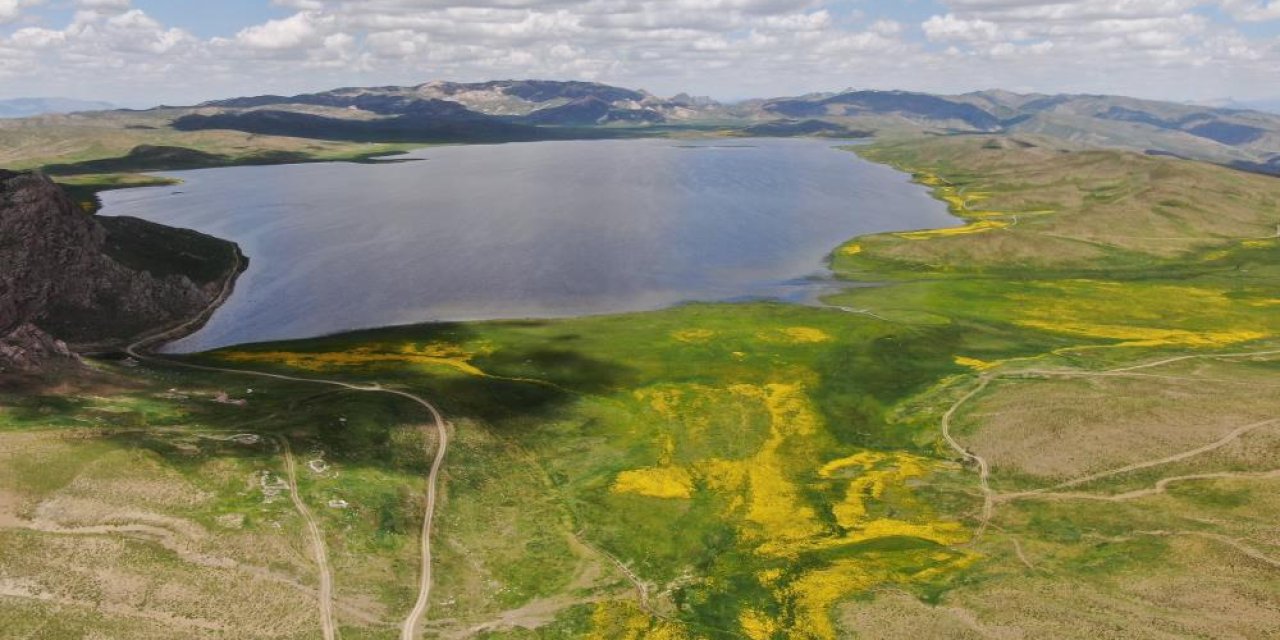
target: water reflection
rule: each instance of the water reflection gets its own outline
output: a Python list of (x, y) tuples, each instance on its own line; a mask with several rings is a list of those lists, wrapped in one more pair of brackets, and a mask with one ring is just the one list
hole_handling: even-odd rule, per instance
[(128, 215), (199, 230), (239, 242), (252, 261), (235, 294), (202, 331), (171, 346), (173, 351), (198, 351), (237, 343), (311, 336), (343, 330), (422, 321), (561, 316), (651, 309), (689, 300), (723, 300), (762, 297), (800, 298), (810, 292), (810, 276), (821, 276), (824, 256), (843, 240), (863, 233), (953, 225), (943, 206), (901, 174), (834, 149), (831, 141), (761, 140), (710, 143), (636, 140), (538, 143), (430, 148), (413, 154), (419, 162), (244, 167), (171, 173), (185, 181), (179, 193), (161, 187), (104, 193), (105, 215)]

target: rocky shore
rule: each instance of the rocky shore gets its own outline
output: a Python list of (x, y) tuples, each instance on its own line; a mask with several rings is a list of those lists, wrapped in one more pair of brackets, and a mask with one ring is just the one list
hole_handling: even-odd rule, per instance
[(80, 352), (116, 350), (143, 336), (186, 322), (206, 311), (246, 265), (235, 244), (189, 230), (172, 228), (133, 218), (117, 218), (89, 215), (64, 193), (63, 189), (41, 173), (0, 171), (0, 309), (0, 375), (38, 372), (60, 366), (75, 366)]

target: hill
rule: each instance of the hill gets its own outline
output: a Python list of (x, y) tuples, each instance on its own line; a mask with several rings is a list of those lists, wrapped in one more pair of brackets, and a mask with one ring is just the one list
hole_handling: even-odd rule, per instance
[[(370, 148), (369, 144), (386, 145), (521, 141), (625, 136), (714, 135), (900, 136), (997, 134), (1051, 137), (1080, 147), (1120, 149), (1200, 160), (1280, 176), (1280, 114), (1113, 96), (1024, 94), (993, 90), (954, 95), (858, 90), (755, 100), (726, 104), (682, 94), (665, 99), (643, 91), (590, 82), (530, 80), (506, 80), (479, 83), (433, 82), (411, 86), (352, 87), (292, 96), (270, 95), (231, 98), (189, 106), (101, 112), (0, 121), (0, 166), (23, 168), (57, 165), (59, 173), (101, 171), (135, 164), (137, 148), (175, 147), (218, 157), (205, 166), (360, 157), (404, 147)], [(147, 169), (174, 168), (149, 160)]]
[(333, 116), (360, 117), (360, 112), (382, 116), (428, 115), (436, 119), (481, 121), (487, 117), (511, 123), (570, 126), (606, 125), (616, 123), (655, 123), (690, 119), (716, 108), (716, 103), (683, 97), (669, 100), (661, 99), (645, 92), (589, 82), (529, 80), (509, 80), (478, 83), (431, 82), (416, 86), (398, 87), (343, 88), (325, 92), (292, 96), (260, 96), (207, 102), (197, 106), (205, 108), (245, 109), (314, 107), (348, 110), (347, 114), (327, 114)]
[(768, 100), (750, 104), (740, 115), (753, 118), (794, 117), (816, 118), (885, 135), (929, 133), (999, 133), (1045, 135), (1096, 148), (1116, 148), (1197, 159), (1253, 171), (1280, 174), (1280, 114), (1137, 99), (1118, 96), (1022, 94), (993, 90), (953, 96), (943, 96), (897, 91), (848, 91), (843, 93)]
[(244, 263), (236, 245), (188, 230), (174, 229), (137, 219), (91, 216), (49, 179), (37, 173), (0, 172), (0, 260), (6, 267), (0, 275), (0, 373), (32, 371), (73, 360), (71, 351), (122, 347), (137, 336), (195, 318), (227, 292)]

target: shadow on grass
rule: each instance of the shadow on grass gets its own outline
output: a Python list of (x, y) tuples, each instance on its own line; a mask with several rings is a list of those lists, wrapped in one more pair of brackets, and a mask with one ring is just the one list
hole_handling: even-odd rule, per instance
[[(451, 422), (466, 419), (480, 421), (498, 435), (518, 435), (537, 428), (537, 424), (562, 418), (568, 406), (583, 394), (605, 393), (626, 385), (634, 375), (627, 367), (588, 356), (559, 343), (549, 349), (543, 341), (532, 341), (526, 346), (508, 347), (474, 362), (492, 377), (431, 370), (411, 363), (383, 363), (309, 371), (286, 367), (222, 361), (213, 353), (184, 357), (180, 362), (364, 384), (374, 383), (420, 395), (437, 406)], [(426, 424), (431, 418), (418, 404), (394, 395), (347, 390), (317, 383), (270, 380), (246, 374), (185, 370), (177, 363), (171, 366), (157, 365), (172, 380), (166, 386), (194, 386), (241, 391), (230, 396), (246, 400), (246, 407), (206, 402), (185, 406), (193, 422), (228, 431), (251, 421), (256, 431), (285, 434), (294, 439), (312, 439), (342, 462), (386, 466), (424, 474), (428, 463), (420, 448), (407, 456), (393, 439), (395, 427)], [(339, 352), (373, 344), (440, 342), (463, 344), (479, 339), (473, 329), (463, 324), (440, 323), (356, 332), (303, 341), (252, 345), (234, 348), (240, 353), (286, 351), (303, 354)]]

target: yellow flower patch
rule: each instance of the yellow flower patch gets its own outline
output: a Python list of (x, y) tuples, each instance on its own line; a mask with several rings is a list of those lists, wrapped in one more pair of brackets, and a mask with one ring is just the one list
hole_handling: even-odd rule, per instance
[(1260, 339), (1274, 334), (1278, 326), (1276, 317), (1255, 311), (1256, 307), (1244, 299), (1230, 297), (1223, 291), (1204, 287), (1136, 284), (1086, 280), (1070, 280), (1032, 285), (1027, 293), (1009, 297), (1018, 305), (1016, 323), (1022, 326), (1062, 334), (1120, 341), (1116, 346), (1175, 347), (1214, 348)]
[(987, 362), (979, 359), (961, 356), (956, 356), (953, 361), (958, 365), (968, 367), (980, 371), (986, 370), (998, 366), (998, 363)]
[[(781, 613), (771, 615), (772, 607), (749, 606), (739, 613), (739, 629), (746, 638), (836, 638), (831, 607), (854, 594), (884, 583), (935, 580), (948, 572), (959, 552), (938, 547), (866, 554), (853, 545), (880, 538), (911, 537), (946, 547), (968, 540), (970, 533), (961, 523), (914, 516), (909, 480), (927, 476), (942, 462), (909, 453), (863, 450), (822, 464), (821, 455), (835, 444), (804, 383), (740, 384), (724, 389), (678, 387), (646, 390), (635, 398), (671, 415), (682, 427), (701, 411), (721, 409), (734, 403), (706, 404), (699, 399), (726, 391), (768, 417), (768, 436), (755, 450), (737, 459), (715, 458), (674, 466), (675, 439), (665, 435), (657, 437), (657, 465), (620, 473), (612, 486), (614, 492), (668, 499), (687, 499), (696, 491), (713, 492), (721, 501), (720, 518), (732, 525), (762, 564), (755, 574)], [(786, 571), (798, 559), (814, 552), (834, 552), (847, 547), (852, 558), (834, 559), (800, 573)], [(893, 500), (893, 518), (877, 515), (887, 510), (876, 503)], [(615, 637), (632, 637), (614, 620)], [(833, 502), (816, 496), (839, 494), (844, 495)], [(702, 587), (715, 590), (715, 581), (707, 580)], [(917, 579), (916, 574), (931, 569), (937, 570)], [(652, 637), (656, 630), (645, 630), (642, 637)]]
[(994, 220), (981, 220), (964, 226), (911, 232), (904, 232), (893, 234), (899, 237), (911, 240), (926, 240), (936, 238), (976, 234), (1009, 227), (1008, 222)]
[(762, 341), (774, 343), (803, 344), (814, 344), (828, 342), (834, 339), (828, 333), (816, 328), (797, 326), (759, 332), (756, 337)]
[[(935, 566), (910, 574), (896, 567), (892, 559), (877, 555), (839, 560), (828, 567), (808, 573), (790, 586), (784, 594), (794, 604), (794, 619), (788, 629), (788, 637), (800, 639), (836, 640), (839, 636), (831, 615), (833, 607), (851, 594), (888, 582), (933, 579), (949, 571), (954, 571), (971, 565), (979, 557), (970, 553), (947, 552)], [(927, 558), (917, 557), (910, 561), (921, 561)]]
[(417, 364), (449, 367), (470, 375), (485, 376), (484, 372), (469, 362), (476, 355), (455, 345), (444, 343), (434, 343), (423, 345), (409, 343), (398, 347), (387, 345), (368, 346), (340, 352), (309, 353), (276, 351), (270, 352), (242, 351), (223, 352), (217, 355), (222, 359), (233, 362), (255, 362), (280, 364), (294, 368), (316, 371), (327, 369), (352, 366), (365, 366), (375, 364)]
[(676, 340), (687, 343), (696, 344), (706, 343), (712, 339), (716, 335), (715, 331), (704, 329), (688, 329), (674, 332), (672, 335)]
[(745, 610), (740, 616), (739, 622), (745, 635), (752, 640), (771, 640), (780, 629), (778, 622), (764, 614), (753, 610)]
[(872, 560), (848, 559), (841, 560), (826, 568), (811, 572), (794, 582), (785, 592), (788, 599), (794, 602), (795, 610), (791, 638), (817, 638), (823, 640), (836, 640), (837, 632), (831, 618), (831, 608), (850, 594), (859, 592), (892, 578), (892, 574)]
[(1210, 332), (1197, 332), (1185, 330), (1121, 325), (1041, 321), (1018, 321), (1023, 326), (1059, 333), (1088, 337), (1122, 340), (1117, 346), (1134, 347), (1142, 346), (1155, 347), (1159, 346), (1218, 347), (1265, 338), (1268, 334), (1264, 332), (1245, 330)]
[(937, 187), (946, 184), (944, 180), (935, 174), (922, 172), (915, 174), (916, 181), (924, 185)]
[(654, 620), (635, 603), (630, 601), (604, 601), (596, 604), (591, 617), (591, 629), (586, 637), (590, 640), (683, 640), (689, 637), (679, 623), (667, 620)]
[(882, 459), (882, 454), (869, 450), (858, 453), (826, 463), (819, 471), (819, 475), (824, 478), (830, 478), (834, 477), (836, 473), (850, 467), (870, 468)]
[(970, 534), (964, 526), (956, 522), (911, 523), (899, 520), (883, 518), (870, 521), (859, 525), (847, 537), (848, 542), (857, 542), (892, 537), (908, 537), (931, 541), (941, 545), (953, 545), (962, 543), (968, 540)]
[(762, 571), (757, 574), (758, 581), (764, 586), (773, 586), (780, 580), (783, 575), (783, 570), (774, 568)]
[(874, 451), (866, 451), (827, 463), (818, 473), (822, 478), (832, 478), (838, 473), (853, 468), (860, 469), (860, 474), (852, 479), (846, 489), (844, 500), (832, 506), (831, 511), (840, 527), (846, 530), (858, 529), (868, 513), (867, 500), (880, 500), (888, 486), (901, 486), (909, 479), (927, 476), (929, 460), (908, 453), (886, 453)]
[(851, 256), (861, 254), (864, 248), (859, 244), (855, 243), (846, 245), (840, 249), (839, 254), (847, 256)]
[(614, 493), (629, 494), (666, 499), (686, 499), (692, 497), (693, 487), (693, 480), (688, 471), (678, 467), (653, 467), (649, 468), (624, 471), (618, 475), (612, 487)]

